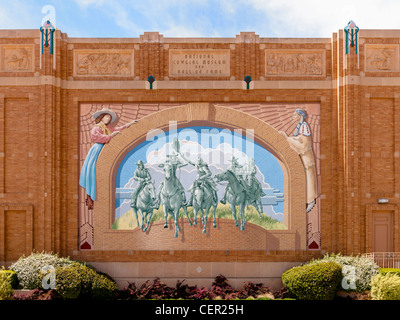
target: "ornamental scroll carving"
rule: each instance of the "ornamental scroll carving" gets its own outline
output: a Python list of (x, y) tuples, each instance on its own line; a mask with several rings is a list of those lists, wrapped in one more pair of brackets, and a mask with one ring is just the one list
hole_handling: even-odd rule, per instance
[(325, 76), (325, 58), (324, 51), (304, 51), (282, 50), (266, 50), (266, 76)]
[(134, 66), (133, 51), (129, 50), (120, 50), (82, 51), (75, 50), (74, 55), (74, 75), (79, 76), (134, 76)]
[(379, 72), (399, 72), (399, 46), (396, 44), (391, 45), (389, 44), (367, 44), (366, 47), (366, 58), (365, 65), (366, 71)]
[(2, 47), (3, 64), (2, 62), (2, 71), (9, 72), (29, 71), (33, 71), (33, 60), (34, 62), (33, 53), (33, 46), (13, 46), (15, 45), (10, 46), (6, 45)]

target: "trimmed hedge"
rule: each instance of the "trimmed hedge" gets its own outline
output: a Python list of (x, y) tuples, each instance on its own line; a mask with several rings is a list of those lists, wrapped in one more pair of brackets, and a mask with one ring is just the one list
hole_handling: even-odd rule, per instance
[(282, 280), (283, 284), (288, 290), (291, 295), (300, 300), (332, 300), (335, 296), (340, 284), (342, 277), (342, 267), (338, 264), (334, 262), (321, 262), (321, 263), (310, 265), (304, 265), (292, 268), (282, 274)]
[(390, 272), (391, 273), (396, 274), (400, 276), (400, 269), (396, 268), (380, 268), (379, 271), (380, 274), (385, 275)]
[(55, 290), (65, 299), (77, 299), (81, 291), (82, 284), (82, 280), (79, 272), (79, 268), (74, 265), (69, 266), (61, 267), (56, 269), (56, 285)]
[(114, 280), (113, 280), (108, 276), (99, 272), (97, 272), (92, 268), (90, 266), (78, 263), (72, 264), (74, 265), (62, 267), (56, 269), (56, 291), (65, 299), (110, 299), (114, 298), (117, 290), (117, 286)]
[(389, 272), (385, 274), (380, 273), (372, 278), (371, 283), (371, 289), (370, 293), (373, 300), (400, 300), (400, 276), (395, 273)]
[(0, 274), (0, 300), (9, 300), (13, 293), (13, 289), (11, 283), (11, 279), (12, 275), (10, 273), (6, 273), (4, 272)]
[(114, 280), (111, 280), (107, 275), (97, 272), (93, 275), (92, 282), (92, 286), (91, 290), (93, 299), (114, 299), (117, 291), (117, 286)]
[(0, 276), (6, 275), (7, 277), (8, 275), (8, 280), (10, 284), (13, 289), (17, 289), (18, 285), (18, 277), (16, 272), (11, 270), (7, 270), (3, 269), (4, 270), (0, 270)]

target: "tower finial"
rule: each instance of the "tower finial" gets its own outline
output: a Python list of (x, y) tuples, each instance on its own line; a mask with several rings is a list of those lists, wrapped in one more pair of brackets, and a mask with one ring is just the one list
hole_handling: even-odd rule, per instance
[(355, 53), (358, 54), (358, 37), (359, 27), (355, 24), (353, 20), (351, 20), (348, 24), (344, 29), (344, 30), (346, 34), (346, 54), (349, 54), (349, 46), (354, 47), (355, 47)]

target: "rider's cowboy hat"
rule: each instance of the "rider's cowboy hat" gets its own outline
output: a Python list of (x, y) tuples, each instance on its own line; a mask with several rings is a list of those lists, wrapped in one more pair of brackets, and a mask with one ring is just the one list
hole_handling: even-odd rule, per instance
[(141, 160), (140, 160), (135, 164), (138, 165), (144, 165), (144, 162)]
[(108, 108), (103, 108), (103, 109), (96, 111), (93, 115), (93, 117), (96, 121), (97, 118), (103, 114), (109, 114), (111, 116), (111, 120), (109, 124), (110, 124), (114, 123), (117, 119), (117, 117), (116, 113), (112, 110)]

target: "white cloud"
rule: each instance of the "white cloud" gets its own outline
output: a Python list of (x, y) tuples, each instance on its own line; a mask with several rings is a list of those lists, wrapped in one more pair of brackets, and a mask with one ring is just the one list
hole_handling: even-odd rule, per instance
[(105, 0), (74, 0), (74, 2), (78, 4), (81, 8), (87, 7), (93, 5), (98, 6), (102, 6), (104, 4)]
[(371, 29), (400, 28), (400, 22), (396, 16), (400, 10), (400, 1), (376, 1), (369, 0), (357, 1), (357, 0), (349, 2), (344, 0), (328, 1), (306, 0), (299, 1), (287, 0), (273, 0), (269, 1), (257, 0), (248, 0), (247, 3), (251, 4), (255, 9), (264, 12), (269, 22), (270, 31), (276, 36), (314, 36), (330, 37), (332, 33), (344, 28), (351, 19), (362, 29)]
[[(48, 2), (56, 8), (58, 27), (71, 36), (90, 36), (94, 37), (113, 36), (127, 36), (137, 37), (147, 31), (157, 31), (167, 37), (234, 37), (242, 31), (253, 31), (262, 37), (331, 37), (333, 33), (343, 29), (350, 20), (354, 20), (361, 29), (400, 29), (400, 20), (397, 16), (400, 11), (400, 0), (355, 0), (351, 1), (345, 0), (328, 1), (314, 0), (240, 0), (236, 1), (222, 0), (161, 0), (157, 1), (99, 0), (79, 0), (67, 1), (56, 0)], [(48, 3), (37, 0), (17, 0), (0, 3), (0, 29), (34, 29), (39, 27), (44, 16), (41, 9)]]
[(113, 17), (116, 24), (117, 25), (122, 28), (129, 31), (134, 35), (138, 33), (140, 33), (140, 29), (136, 23), (134, 22), (135, 20), (129, 14), (129, 12), (120, 5), (117, 3), (115, 3), (110, 13)]
[[(240, 164), (246, 164), (251, 156), (248, 155), (241, 150), (232, 146), (232, 141), (221, 143), (216, 146), (208, 147), (204, 147), (203, 145), (193, 141), (180, 140), (181, 145), (180, 150), (183, 155), (193, 162), (197, 162), (198, 157), (202, 156), (202, 159), (208, 163), (213, 163), (213, 165), (221, 169), (226, 169), (231, 163), (232, 156), (235, 156), (238, 160)], [(163, 142), (160, 139), (160, 147), (156, 141), (156, 145), (148, 151), (147, 156), (146, 163), (150, 165), (155, 165), (164, 162), (166, 159), (168, 154), (175, 153), (171, 143), (166, 143), (161, 146)]]
[(39, 29), (41, 24), (42, 15), (41, 10), (42, 7), (38, 7), (37, 10), (32, 7), (31, 4), (28, 5), (23, 2), (25, 1), (10, 1), (6, 3), (8, 4), (2, 3), (0, 5), (0, 29), (30, 29), (33, 25)]
[(171, 22), (173, 23), (170, 23), (166, 26), (161, 29), (163, 30), (156, 30), (158, 31), (163, 35), (167, 37), (183, 37), (181, 38), (190, 37), (204, 37), (204, 33), (201, 28), (194, 29), (189, 27), (184, 24), (182, 24)]

